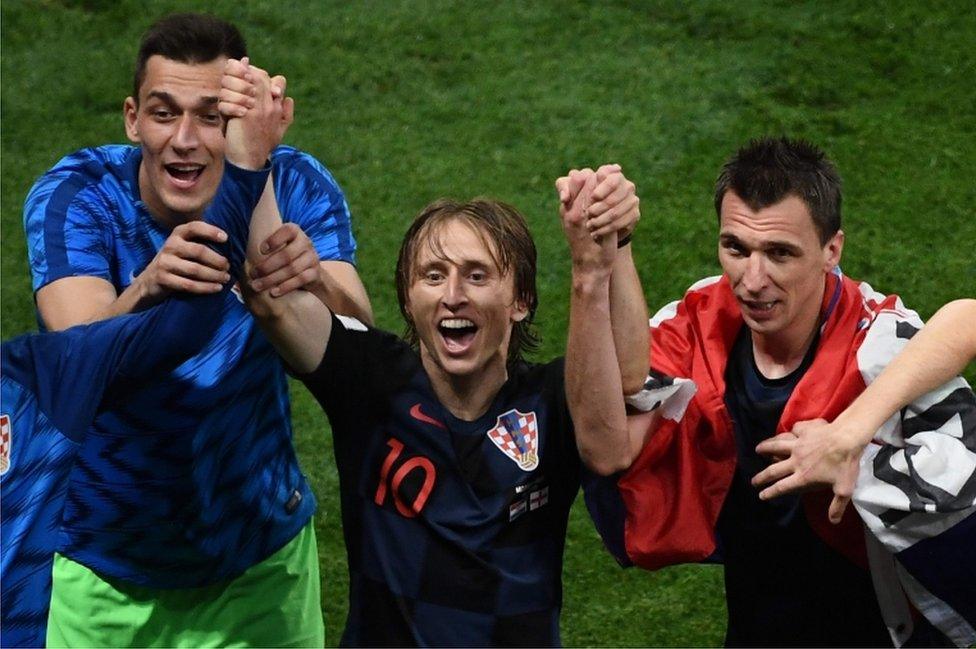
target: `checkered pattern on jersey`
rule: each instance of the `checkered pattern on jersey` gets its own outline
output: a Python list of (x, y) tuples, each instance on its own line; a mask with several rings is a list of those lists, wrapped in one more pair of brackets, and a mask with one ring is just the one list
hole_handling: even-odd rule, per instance
[[(561, 599), (561, 563), (568, 512), (579, 486), (580, 466), (564, 397), (562, 362), (515, 368), (487, 413), (474, 422), (458, 420), (437, 401), (415, 352), (393, 335), (375, 331), (348, 331), (335, 319), (335, 330), (321, 368), (304, 380), (328, 413), (332, 425), (340, 477), (344, 529), (351, 579), (350, 611), (343, 642), (355, 645), (550, 645), (559, 643), (558, 622)], [(513, 411), (526, 423), (535, 420), (539, 462), (531, 470), (496, 444), (488, 433)]]

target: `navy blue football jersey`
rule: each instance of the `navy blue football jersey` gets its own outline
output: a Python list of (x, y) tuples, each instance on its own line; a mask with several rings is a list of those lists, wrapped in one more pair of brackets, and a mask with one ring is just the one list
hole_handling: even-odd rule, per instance
[(374, 330), (348, 318), (334, 318), (332, 336), (320, 368), (302, 379), (322, 405), (331, 422), (340, 480), (343, 525), (350, 575), (350, 609), (342, 643), (351, 646), (432, 646), (559, 645), (562, 558), (569, 509), (579, 489), (581, 466), (565, 399), (562, 360), (543, 365), (517, 364), (487, 412), (475, 421), (457, 419), (438, 401), (416, 351), (394, 335)]
[[(226, 293), (214, 336), (198, 354), (124, 398), (113, 399), (97, 417), (71, 475), (58, 551), (99, 573), (154, 588), (194, 587), (234, 577), (284, 546), (310, 521), (316, 501), (294, 454), (285, 372), (279, 359), (236, 293)], [(24, 214), (35, 290), (66, 276), (94, 276), (110, 281), (120, 294), (153, 259), (171, 232), (154, 221), (139, 195), (138, 178), (141, 150), (126, 146), (104, 146), (80, 151), (63, 159), (37, 182), (26, 199)], [(310, 156), (289, 147), (278, 147), (271, 156), (277, 199), (283, 219), (298, 224), (310, 238), (322, 259), (354, 262), (354, 245), (345, 198), (329, 172)]]

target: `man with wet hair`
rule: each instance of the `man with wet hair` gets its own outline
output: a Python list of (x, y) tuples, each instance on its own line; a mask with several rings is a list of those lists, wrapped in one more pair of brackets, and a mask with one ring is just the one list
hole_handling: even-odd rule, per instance
[[(614, 486), (623, 506), (615, 509), (604, 500), (590, 499), (608, 545), (621, 561), (652, 569), (675, 563), (711, 559), (724, 563), (728, 646), (879, 646), (906, 643), (972, 642), (971, 612), (972, 588), (959, 579), (894, 576), (893, 551), (903, 567), (917, 565), (925, 544), (912, 555), (900, 553), (926, 535), (934, 535), (971, 516), (976, 475), (965, 469), (951, 485), (938, 477), (944, 463), (910, 449), (962, 442), (956, 450), (976, 467), (976, 400), (960, 378), (927, 395), (875, 435), (886, 447), (874, 456), (875, 489), (866, 491), (857, 515), (851, 510), (835, 525), (827, 520), (828, 491), (763, 499), (753, 481), (783, 450), (768, 441), (806, 419), (834, 419), (873, 380), (922, 323), (896, 296), (886, 296), (843, 276), (838, 269), (845, 236), (840, 227), (841, 187), (836, 169), (819, 149), (805, 142), (781, 138), (754, 141), (734, 155), (717, 178), (715, 204), (719, 219), (718, 254), (724, 275), (700, 280), (677, 302), (665, 306), (651, 320), (650, 375), (644, 391), (630, 400), (643, 413), (630, 418), (629, 448), (616, 462), (631, 466)], [(909, 616), (902, 589), (938, 628)], [(618, 430), (625, 409), (619, 399), (610, 431)], [(950, 608), (933, 604), (932, 589)], [(865, 546), (865, 526), (872, 531)], [(968, 534), (963, 524), (954, 533)]]
[[(287, 388), (283, 367), (235, 292), (225, 293), (217, 332), (203, 350), (168, 374), (161, 375), (125, 400), (115, 400), (95, 419), (72, 471), (54, 573), (49, 642), (56, 645), (117, 646), (153, 644), (172, 646), (247, 644), (254, 646), (321, 645), (323, 638), (316, 546), (312, 518), (316, 502), (292, 449)], [(247, 55), (239, 30), (224, 20), (199, 14), (176, 14), (159, 20), (146, 33), (140, 46), (132, 95), (123, 102), (125, 132), (136, 146), (105, 145), (70, 154), (37, 181), (26, 200), (24, 216), (37, 306), (42, 323), (51, 331), (143, 310), (176, 293), (213, 294), (230, 280), (228, 260), (204, 244), (226, 240), (227, 233), (200, 219), (224, 175), (225, 124), (217, 106), (225, 60)], [(346, 199), (328, 171), (316, 159), (291, 147), (277, 146), (269, 156), (284, 223), (259, 243), (269, 252), (246, 281), (275, 295), (295, 290), (328, 303), (332, 309), (370, 321), (370, 306), (353, 264), (355, 249)], [(292, 101), (284, 97), (285, 79), (274, 77), (279, 121), (265, 127), (279, 140), (291, 118)]]
[[(283, 358), (321, 404), (331, 423), (339, 475), (343, 525), (350, 575), (350, 608), (341, 644), (351, 646), (549, 646), (559, 644), (562, 557), (569, 509), (580, 487), (582, 464), (602, 442), (590, 420), (603, 417), (608, 394), (638, 389), (645, 375), (646, 311), (616, 326), (639, 333), (620, 367), (608, 332), (609, 355), (602, 343), (592, 345), (575, 312), (566, 359), (533, 365), (522, 358), (535, 342), (530, 326), (536, 307), (536, 249), (521, 213), (500, 201), (477, 199), (465, 202), (438, 200), (422, 210), (406, 233), (397, 262), (397, 294), (408, 329), (409, 342), (333, 312), (319, 300), (297, 291), (275, 299), (264, 292), (245, 291), (247, 304)], [(575, 173), (582, 187), (577, 200), (563, 205), (562, 215), (573, 258), (573, 309), (605, 310), (628, 289), (630, 301), (644, 305), (626, 236), (638, 217), (632, 186), (615, 166)], [(253, 96), (244, 66), (229, 65), (220, 109)], [(251, 241), (259, 241), (278, 224), (274, 203), (266, 194), (251, 220)], [(592, 385), (582, 367), (610, 364), (609, 379)], [(252, 246), (249, 261), (260, 264), (263, 256)]]

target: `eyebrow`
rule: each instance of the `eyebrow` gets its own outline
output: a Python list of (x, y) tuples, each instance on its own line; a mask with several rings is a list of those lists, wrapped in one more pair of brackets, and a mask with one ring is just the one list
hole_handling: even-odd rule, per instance
[[(173, 95), (167, 92), (159, 90), (153, 90), (148, 93), (147, 99), (157, 98), (171, 105), (176, 105), (178, 103)], [(203, 96), (197, 104), (197, 106), (210, 106), (215, 105), (219, 102), (219, 98), (216, 96)]]
[[(764, 242), (759, 249), (766, 250), (774, 248), (783, 248), (795, 253), (801, 252), (801, 248), (790, 242), (784, 241), (775, 240)], [(749, 247), (736, 236), (729, 233), (720, 233), (720, 243), (735, 243), (745, 247)]]

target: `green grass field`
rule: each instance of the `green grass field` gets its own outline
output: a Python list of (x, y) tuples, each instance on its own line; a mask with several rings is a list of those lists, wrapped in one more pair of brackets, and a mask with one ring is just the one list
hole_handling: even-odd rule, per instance
[[(539, 358), (560, 355), (566, 335), (569, 265), (557, 218), (552, 181), (571, 167), (618, 161), (638, 186), (644, 214), (635, 238), (635, 252), (651, 309), (678, 297), (696, 278), (718, 273), (711, 185), (724, 158), (748, 138), (765, 134), (803, 136), (825, 148), (845, 178), (845, 273), (902, 297), (925, 318), (950, 298), (976, 295), (976, 54), (976, 16), (968, 3), (810, 2), (492, 2), (153, 2), (94, 0), (5, 1), (2, 5), (2, 284), (0, 328), (5, 339), (36, 327), (20, 212), (32, 181), (63, 155), (83, 146), (124, 141), (121, 114), (139, 36), (153, 18), (173, 10), (209, 10), (236, 22), (247, 37), (254, 63), (288, 76), (298, 116), (286, 140), (325, 161), (347, 193), (360, 246), (359, 267), (381, 327), (401, 330), (392, 281), (395, 251), (411, 216), (435, 197), (495, 196), (521, 208), (530, 221), (540, 252), (538, 324), (545, 340)], [(689, 565), (651, 573), (620, 570), (604, 551), (581, 506), (573, 511), (566, 552), (563, 639), (568, 646), (693, 646), (721, 644), (724, 632), (724, 608), (720, 568)], [(318, 523), (328, 644), (337, 644), (346, 608), (346, 579), (331, 445), (324, 417), (302, 387), (295, 386), (293, 407), (298, 450), (320, 500)]]

